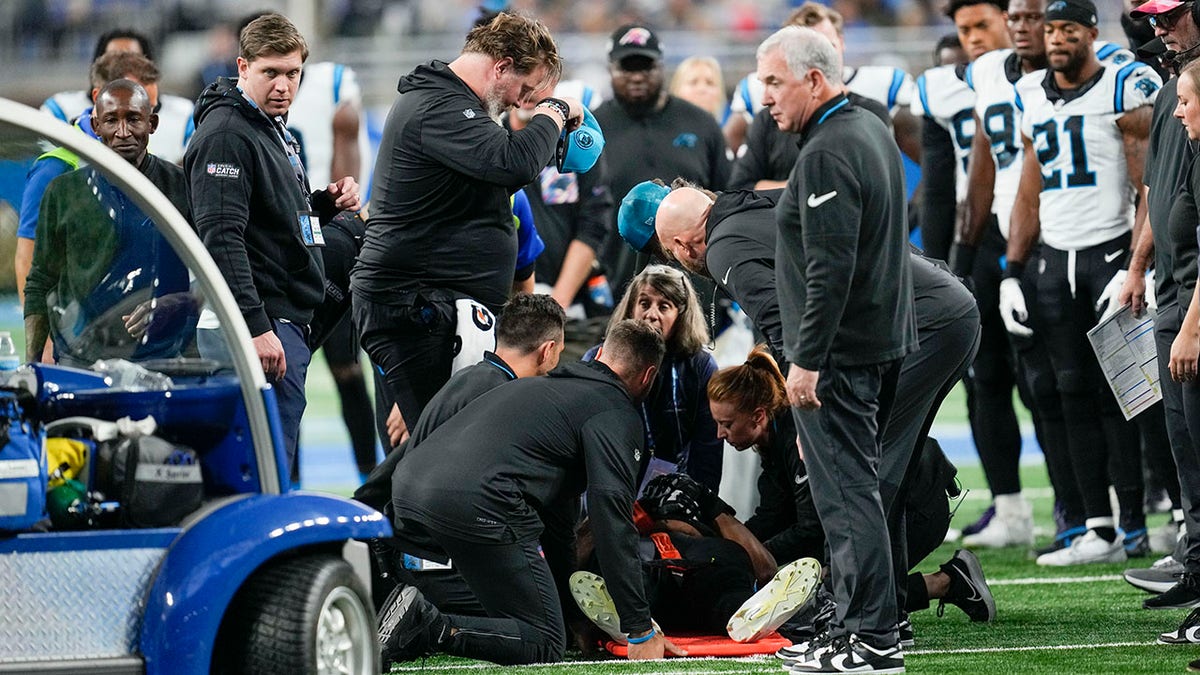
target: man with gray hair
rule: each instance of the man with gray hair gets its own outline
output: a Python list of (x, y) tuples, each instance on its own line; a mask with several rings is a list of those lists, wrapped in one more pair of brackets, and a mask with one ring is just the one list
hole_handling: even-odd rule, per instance
[(786, 381), (816, 507), (827, 535), (837, 613), (825, 632), (788, 655), (794, 672), (902, 672), (904, 665), (897, 630), (897, 612), (887, 525), (880, 496), (879, 467), (883, 427), (892, 406), (902, 358), (917, 348), (911, 272), (907, 260), (903, 167), (899, 152), (879, 118), (849, 103), (842, 90), (837, 52), (825, 37), (807, 28), (787, 27), (770, 36), (758, 49), (758, 76), (765, 88), (763, 101), (780, 130), (801, 134), (801, 151), (776, 210), (778, 231), (776, 274), (785, 355), (790, 365)]

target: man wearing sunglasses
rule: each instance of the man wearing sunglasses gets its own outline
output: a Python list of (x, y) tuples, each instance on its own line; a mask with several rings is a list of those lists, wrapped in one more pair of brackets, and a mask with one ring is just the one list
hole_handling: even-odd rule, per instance
[[(1129, 272), (1118, 302), (1131, 303), (1136, 313), (1145, 306), (1144, 272), (1153, 255), (1155, 271), (1155, 295), (1157, 302), (1155, 333), (1162, 388), (1172, 452), (1176, 462), (1183, 504), (1186, 534), (1172, 556), (1159, 561), (1151, 569), (1127, 570), (1125, 580), (1144, 590), (1162, 593), (1143, 602), (1146, 608), (1183, 608), (1200, 606), (1200, 459), (1187, 431), (1183, 415), (1183, 384), (1171, 378), (1170, 366), (1173, 348), (1184, 327), (1183, 315), (1193, 298), (1178, 294), (1174, 280), (1197, 277), (1194, 251), (1189, 261), (1173, 253), (1171, 228), (1188, 226), (1172, 208), (1179, 197), (1195, 152), (1181, 124), (1172, 116), (1177, 103), (1178, 77), (1166, 81), (1154, 107), (1146, 159), (1142, 197), (1148, 205), (1148, 221), (1134, 236), (1135, 244), (1129, 265)], [(1192, 3), (1175, 0), (1150, 0), (1130, 12), (1132, 19), (1146, 18), (1168, 50), (1164, 58), (1176, 73), (1200, 54), (1200, 29)], [(1160, 641), (1196, 643), (1195, 620), (1190, 616), (1177, 631), (1162, 634)], [(1183, 357), (1195, 373), (1195, 351)]]

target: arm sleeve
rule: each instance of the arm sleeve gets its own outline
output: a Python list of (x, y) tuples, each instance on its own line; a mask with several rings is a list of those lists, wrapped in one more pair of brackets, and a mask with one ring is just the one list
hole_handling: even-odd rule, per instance
[(786, 176), (780, 177), (770, 176), (768, 130), (764, 125), (775, 123), (768, 114), (760, 113), (754, 117), (747, 134), (744, 146), (746, 151), (735, 161), (729, 183), (729, 190), (752, 189), (757, 181), (767, 179), (786, 179)]
[[(779, 359), (783, 354), (783, 334), (778, 297), (775, 291), (774, 260), (748, 259), (733, 264), (729, 276), (730, 280), (725, 289), (747, 315), (757, 330), (763, 334), (774, 356)], [(726, 266), (718, 264), (711, 270), (717, 273)]]
[(609, 186), (608, 169), (605, 156), (601, 155), (596, 165), (587, 173), (579, 176), (580, 202), (574, 238), (593, 249), (598, 256), (612, 229), (614, 202)]
[(464, 99), (455, 97), (422, 117), (420, 136), (423, 148), (430, 158), (468, 176), (515, 191), (533, 181), (554, 155), (559, 132), (556, 124), (546, 115), (535, 115), (526, 127), (520, 131), (510, 132), (496, 124), (475, 106), (467, 109), (475, 112), (474, 117), (467, 117), (460, 105)]
[[(926, 116), (921, 126), (922, 162), (921, 166), (923, 199), (920, 222), (926, 250), (931, 256), (942, 257), (948, 255), (949, 246), (952, 242), (956, 209), (956, 157), (953, 142), (949, 132), (932, 118)], [(945, 247), (946, 251), (932, 250)]]
[(17, 233), (18, 238), (35, 239), (43, 195), (51, 181), (55, 178), (71, 170), (70, 166), (62, 160), (55, 157), (44, 157), (35, 161), (28, 172), (19, 209), (19, 223)]
[(795, 342), (788, 345), (789, 360), (808, 370), (818, 370), (825, 362), (847, 303), (856, 264), (863, 198), (860, 181), (845, 160), (828, 152), (817, 152), (809, 156), (808, 161), (798, 163), (796, 171), (804, 171), (804, 185), (815, 186), (823, 195), (836, 189), (836, 195), (819, 206), (804, 209), (802, 239), (805, 252), (805, 301)]
[(637, 461), (634, 454), (645, 452), (640, 420), (633, 408), (627, 410), (613, 410), (595, 415), (585, 423), (580, 432), (587, 474), (588, 509), (596, 543), (596, 553), (602, 573), (621, 620), (621, 631), (628, 633), (644, 632), (651, 627), (649, 606), (644, 592), (640, 559), (637, 554), (637, 534), (632, 517)]
[(695, 396), (696, 408), (692, 422), (691, 437), (688, 443), (687, 452), (688, 460), (687, 475), (716, 493), (719, 489), (722, 474), (724, 442), (717, 437), (716, 425), (712, 415), (707, 396), (707, 386), (710, 379), (717, 369), (715, 359), (707, 350), (703, 350), (690, 360), (697, 375)]
[[(185, 168), (188, 178), (188, 196), (195, 228), (231, 290), (252, 336), (258, 336), (273, 329), (256, 289), (247, 252), (245, 239), (256, 168), (251, 142), (239, 135), (227, 132), (223, 134), (208, 135), (193, 143), (185, 158)], [(236, 175), (231, 171), (209, 174), (205, 168), (210, 162), (237, 167)]]

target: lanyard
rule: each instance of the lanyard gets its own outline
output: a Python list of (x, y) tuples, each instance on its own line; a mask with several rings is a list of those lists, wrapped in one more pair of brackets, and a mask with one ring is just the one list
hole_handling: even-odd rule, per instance
[(239, 86), (239, 92), (246, 103), (266, 117), (283, 148), (296, 178), (309, 209), (311, 210), (311, 191), (300, 155), (300, 144), (284, 123), (282, 117), (277, 116), (273, 118), (269, 117), (259, 107)]

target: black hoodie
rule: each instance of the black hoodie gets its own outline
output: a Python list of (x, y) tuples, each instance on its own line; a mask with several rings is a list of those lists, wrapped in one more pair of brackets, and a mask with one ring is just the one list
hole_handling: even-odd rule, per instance
[(775, 284), (775, 251), (777, 227), (773, 208), (782, 191), (777, 189), (762, 192), (734, 191), (719, 194), (707, 220), (705, 262), (710, 275), (727, 295), (735, 300), (766, 339), (772, 354), (779, 363), (783, 364), (782, 326)]
[(324, 279), (320, 248), (306, 246), (300, 232), (300, 214), (311, 211), (308, 186), (302, 183), (289, 160), (280, 131), (272, 120), (240, 92), (233, 79), (220, 78), (201, 93), (194, 112), (196, 130), (184, 155), (184, 168), (188, 181), (188, 196), (196, 230), (225, 278), (253, 337), (272, 330), (271, 318), (307, 325), (324, 296)]
[(632, 511), (637, 469), (644, 446), (642, 421), (627, 390), (611, 369), (599, 362), (569, 362), (544, 377), (522, 378), (482, 394), (416, 446), (410, 446), (393, 475), (393, 503), (398, 526), (397, 537), (404, 540), (411, 526), (419, 538), (426, 529), (474, 542), (535, 541), (543, 528), (538, 508), (587, 491), (587, 502), (601, 568), (626, 632), (641, 632), (650, 628), (649, 607), (644, 595)]
[(475, 299), (497, 312), (507, 299), (516, 265), (517, 243), (510, 202), (512, 193), (533, 181), (553, 157), (560, 131), (549, 116), (536, 115), (522, 131), (510, 132), (490, 120), (479, 97), (444, 62), (436, 61), (419, 66), (399, 81), (398, 96), (385, 123), (373, 180), (372, 212), (359, 260), (352, 274), (352, 291), (372, 301), (397, 304), (406, 302), (395, 291), (420, 292), (435, 288)]

